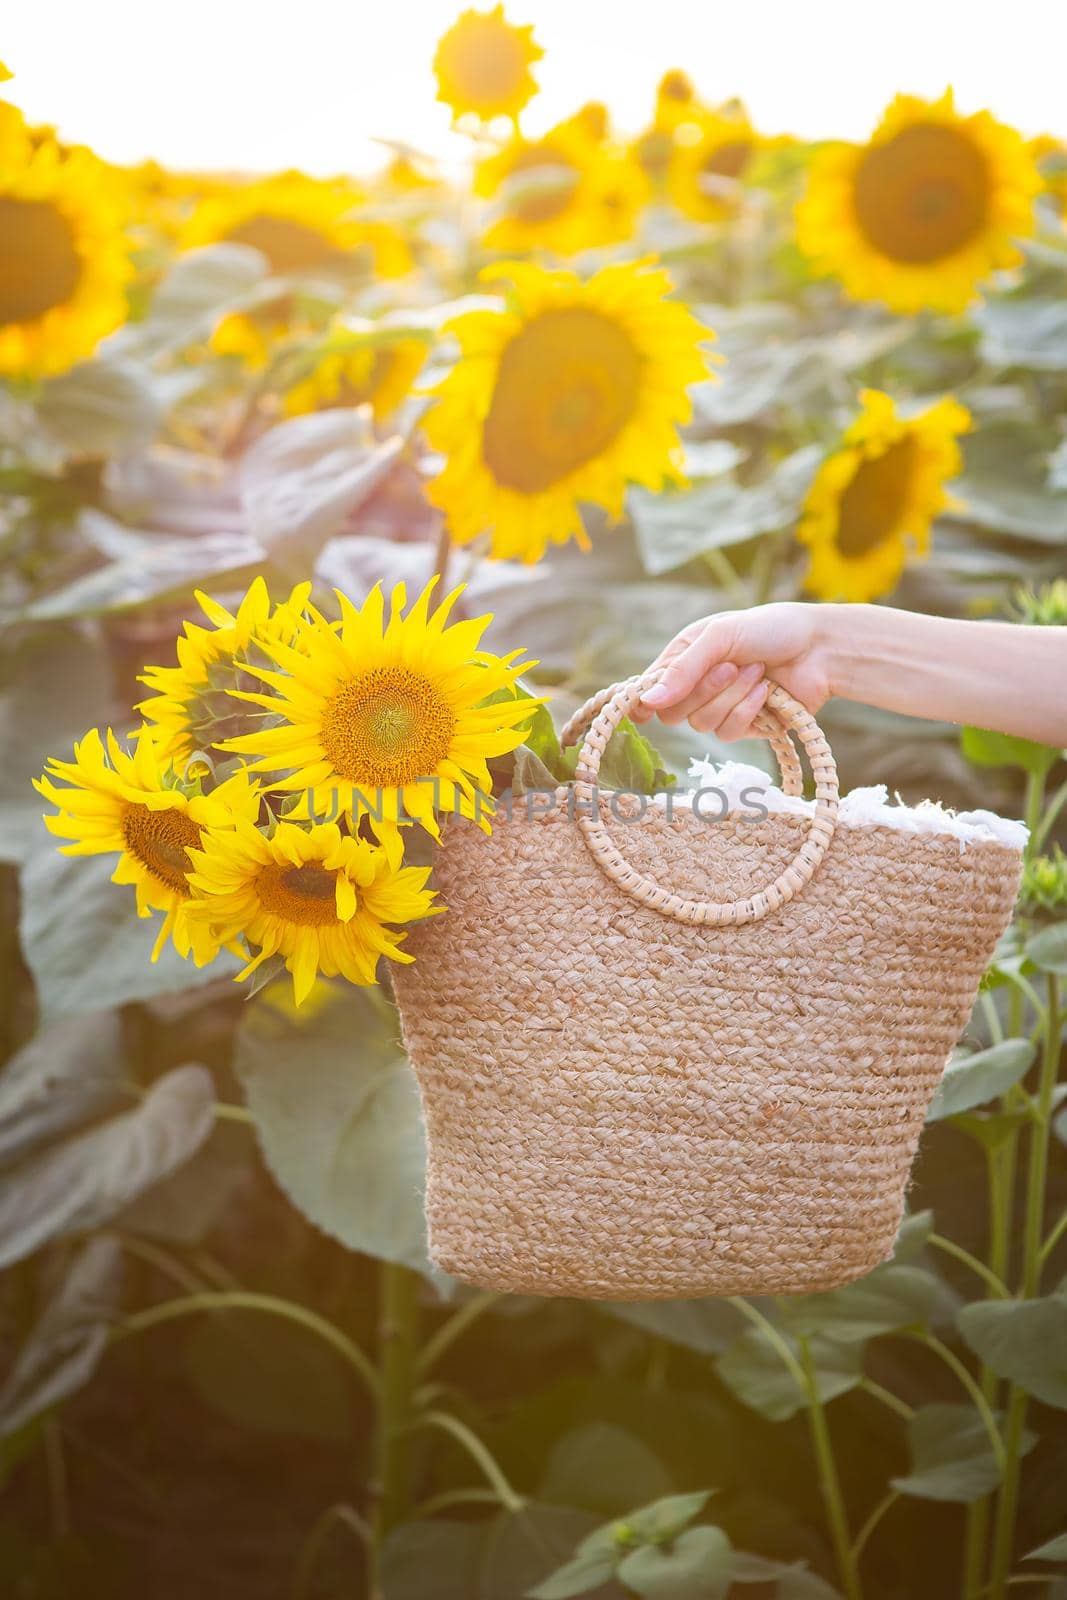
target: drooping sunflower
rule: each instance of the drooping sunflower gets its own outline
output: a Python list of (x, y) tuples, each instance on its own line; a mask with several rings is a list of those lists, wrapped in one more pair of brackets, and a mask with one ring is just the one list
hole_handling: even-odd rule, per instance
[(112, 882), (135, 886), (138, 916), (145, 918), (160, 910), (165, 915), (151, 957), (156, 962), (169, 936), (182, 957), (192, 955), (197, 967), (210, 962), (229, 938), (218, 938), (209, 919), (189, 917), (192, 900), (190, 850), (200, 846), (209, 831), (223, 833), (243, 820), (249, 826), (259, 813), (259, 790), (243, 769), (205, 795), (199, 783), (180, 780), (151, 730), (142, 730), (129, 751), (108, 729), (105, 743), (94, 729), (75, 745), (73, 761), (50, 760), (35, 788), (59, 810), (43, 820), (51, 833), (73, 842), (59, 847), (63, 855), (119, 854)]
[(369, 403), (377, 422), (386, 419), (408, 395), (425, 362), (428, 345), (421, 339), (372, 337), (347, 349), (332, 349), (325, 352), (305, 374), (288, 388), (284, 401), (287, 414), (294, 415), (340, 406), (350, 407)]
[(822, 600), (868, 601), (893, 591), (911, 552), (924, 556), (929, 549), (931, 523), (952, 502), (944, 487), (962, 469), (958, 437), (970, 427), (970, 414), (955, 398), (945, 398), (914, 417), (901, 417), (891, 396), (871, 389), (861, 393), (862, 410), (820, 469), (806, 499), (796, 534), (812, 553), (806, 586)]
[(500, 3), (490, 11), (465, 10), (438, 42), (432, 66), (438, 83), (437, 99), (449, 106), (455, 119), (470, 114), (486, 122), (501, 116), (515, 120), (539, 88), (529, 68), (544, 55), (534, 39), (532, 26), (517, 26), (507, 21)]
[(191, 217), (182, 237), (186, 248), (221, 242), (245, 244), (263, 252), (275, 276), (299, 276), (336, 266), (355, 252), (368, 251), (376, 277), (399, 277), (411, 269), (411, 254), (402, 232), (377, 220), (361, 218), (358, 211), (365, 199), (363, 192), (348, 181), (316, 179), (295, 171), (238, 186), (206, 198)]
[(428, 486), (431, 499), (445, 512), (453, 538), (461, 543), (491, 532), (493, 556), (536, 561), (551, 543), (587, 542), (580, 513), (581, 502), (601, 505), (619, 518), (628, 482), (659, 490), (666, 482), (682, 482), (677, 428), (690, 418), (689, 385), (708, 375), (701, 344), (714, 337), (685, 306), (669, 298), (672, 286), (665, 272), (643, 263), (611, 264), (584, 282), (569, 271), (547, 271), (530, 264), (512, 263), (491, 273), (510, 280), (507, 302), (497, 310), (468, 313), (449, 325), (461, 345), (461, 358), (436, 391), (437, 401), (424, 423), (430, 442), (448, 458), (442, 473)]
[(492, 787), (487, 762), (520, 746), (538, 701), (515, 697), (514, 684), (531, 663), (515, 664), (520, 651), (502, 658), (479, 648), (489, 617), (448, 624), (448, 615), (463, 589), (458, 587), (431, 614), (429, 607), (435, 579), (404, 614), (405, 585), (395, 586), (387, 621), (382, 593), (376, 585), (360, 609), (338, 591), (342, 620), (337, 630), (316, 613), (301, 623), (295, 645), (265, 641), (263, 648), (281, 670), (254, 669), (270, 693), (235, 692), (285, 720), (283, 724), (229, 739), (223, 747), (248, 759), (250, 771), (286, 774), (271, 781), (273, 789), (300, 793), (302, 814), (330, 821), (342, 812), (357, 822), (363, 817), (397, 864), (401, 850), (397, 826), (406, 819), (419, 822), (436, 838), (439, 833), (435, 812), (460, 812), (488, 830)]
[(168, 760), (185, 763), (193, 754), (216, 743), (234, 710), (226, 691), (237, 685), (244, 658), (250, 647), (272, 639), (293, 640), (311, 589), (310, 582), (296, 586), (286, 600), (272, 607), (265, 580), (257, 576), (234, 614), (200, 590), (194, 596), (213, 627), (209, 628), (187, 621), (176, 645), (177, 666), (148, 666), (139, 680), (155, 692), (136, 707), (155, 730), (160, 751)]
[(738, 106), (735, 115), (722, 110), (704, 109), (690, 119), (676, 125), (668, 177), (668, 190), (673, 203), (686, 215), (701, 221), (720, 220), (735, 209), (738, 192), (761, 142), (743, 108)]
[(319, 823), (307, 829), (293, 822), (280, 821), (271, 837), (248, 822), (239, 821), (229, 832), (205, 832), (201, 847), (193, 851), (192, 883), (197, 897), (191, 904), (191, 921), (201, 920), (227, 941), (246, 937), (258, 949), (238, 977), (245, 978), (270, 957), (280, 954), (292, 976), (296, 1005), (304, 1004), (320, 972), (327, 976), (341, 975), (357, 985), (374, 985), (379, 956), (406, 963), (413, 959), (400, 948), (405, 935), (389, 924), (402, 924), (436, 914), (434, 891), (425, 888), (430, 868), (392, 866), (383, 849), (342, 832), (336, 823)]
[(33, 149), (12, 131), (17, 148), (0, 165), (0, 375), (43, 376), (59, 373), (92, 354), (100, 339), (123, 322), (127, 308), (125, 289), (131, 274), (117, 187), (108, 169), (85, 149), (64, 153), (49, 139)]
[(517, 136), (476, 168), (474, 192), (494, 202), (494, 215), (485, 232), (484, 243), (489, 248), (521, 255), (537, 248), (564, 255), (628, 239), (633, 234), (638, 213), (648, 194), (641, 168), (593, 136), (591, 119), (580, 113), (533, 142)]
[(983, 111), (965, 117), (956, 111), (951, 90), (934, 102), (898, 95), (868, 144), (831, 146), (813, 160), (807, 193), (797, 209), (797, 242), (819, 272), (838, 276), (853, 299), (882, 301), (897, 312), (912, 313), (925, 308), (950, 313), (960, 312), (975, 298), (980, 284), (995, 270), (1012, 266), (1021, 259), (1015, 240), (1033, 231), (1033, 200), (1041, 184), (1034, 159), (1020, 135)]

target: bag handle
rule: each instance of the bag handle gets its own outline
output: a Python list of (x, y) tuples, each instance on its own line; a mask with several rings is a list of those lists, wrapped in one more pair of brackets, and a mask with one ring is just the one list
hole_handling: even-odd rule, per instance
[(567, 723), (561, 734), (562, 745), (574, 745), (584, 733), (573, 787), (578, 803), (576, 818), (590, 852), (605, 875), (631, 897), (673, 919), (695, 925), (738, 925), (755, 921), (786, 904), (810, 881), (835, 832), (838, 806), (838, 777), (833, 755), (814, 717), (779, 685), (772, 683), (765, 705), (753, 724), (754, 730), (771, 744), (782, 771), (784, 792), (793, 796), (802, 794), (802, 773), (792, 735), (796, 736), (808, 757), (816, 787), (816, 805), (806, 837), (797, 856), (768, 886), (745, 899), (731, 902), (695, 901), (666, 890), (627, 863), (609, 833), (593, 797), (603, 753), (613, 732), (636, 706), (642, 694), (660, 678), (660, 671), (650, 671), (606, 688), (586, 702)]

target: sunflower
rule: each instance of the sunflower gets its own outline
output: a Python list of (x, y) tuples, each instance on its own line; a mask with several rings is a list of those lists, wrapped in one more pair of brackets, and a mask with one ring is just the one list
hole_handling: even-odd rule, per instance
[(494, 201), (496, 213), (483, 238), (488, 248), (521, 255), (537, 248), (565, 255), (631, 238), (646, 192), (645, 180), (637, 164), (618, 155), (594, 135), (592, 116), (583, 111), (534, 142), (517, 135), (504, 148), (479, 164), (475, 174), (475, 192)]
[(693, 83), (681, 69), (670, 69), (663, 77), (657, 87), (655, 109), (652, 123), (631, 145), (631, 155), (651, 182), (658, 187), (664, 183), (673, 159), (677, 133), (680, 126), (698, 120), (702, 112)]
[(205, 832), (201, 847), (191, 852), (195, 868), (190, 877), (197, 896), (191, 903), (191, 921), (200, 919), (226, 941), (245, 937), (259, 949), (237, 977), (244, 978), (270, 957), (280, 954), (293, 978), (294, 998), (299, 1007), (309, 995), (319, 972), (329, 977), (341, 974), (356, 985), (374, 985), (379, 955), (404, 963), (413, 959), (399, 948), (405, 935), (386, 925), (409, 922), (445, 909), (433, 906), (434, 892), (425, 887), (430, 868), (392, 866), (383, 849), (342, 832), (335, 823), (318, 823), (309, 829), (283, 820), (270, 836), (240, 819), (229, 832)]
[(584, 283), (573, 273), (512, 262), (491, 272), (511, 279), (507, 302), (498, 309), (465, 314), (449, 325), (461, 344), (461, 357), (436, 392), (438, 398), (424, 425), (432, 445), (447, 456), (445, 468), (429, 486), (430, 498), (446, 512), (453, 538), (462, 544), (491, 531), (493, 556), (537, 560), (550, 544), (574, 538), (587, 547), (579, 506), (583, 502), (601, 505), (615, 518), (621, 515), (627, 482), (655, 489), (682, 481), (677, 426), (690, 418), (687, 386), (708, 375), (700, 345), (713, 336), (683, 305), (668, 298), (672, 285), (664, 272), (639, 262), (607, 266)]
[(285, 410), (290, 416), (338, 406), (350, 407), (369, 403), (377, 422), (387, 418), (408, 395), (426, 360), (427, 344), (418, 338), (390, 338), (375, 336), (346, 348), (334, 348), (322, 354), (311, 369), (289, 388), (285, 397)]
[(336, 267), (357, 251), (368, 251), (377, 277), (399, 277), (411, 269), (411, 255), (402, 233), (387, 224), (359, 218), (358, 209), (365, 199), (362, 191), (347, 182), (311, 178), (295, 171), (249, 183), (209, 197), (196, 209), (182, 236), (186, 248), (221, 242), (245, 244), (262, 252), (275, 276), (300, 276)]
[(217, 938), (209, 920), (191, 918), (190, 853), (212, 832), (230, 830), (240, 819), (249, 825), (259, 813), (258, 788), (242, 770), (205, 795), (199, 784), (180, 781), (150, 730), (142, 730), (129, 753), (108, 729), (105, 743), (94, 729), (75, 745), (73, 761), (50, 760), (36, 788), (59, 812), (44, 819), (49, 832), (73, 842), (59, 848), (67, 855), (120, 854), (112, 881), (135, 886), (138, 916), (145, 918), (160, 910), (165, 914), (151, 957), (156, 962), (169, 935), (179, 953), (203, 967), (228, 940)]
[(272, 608), (265, 580), (259, 576), (251, 585), (234, 615), (208, 595), (196, 590), (195, 597), (212, 626), (208, 629), (188, 621), (176, 646), (178, 666), (149, 666), (139, 680), (155, 692), (136, 707), (153, 727), (161, 752), (171, 760), (187, 762), (195, 752), (215, 743), (233, 709), (225, 691), (237, 684), (245, 656), (252, 645), (262, 646), (268, 639), (292, 640), (312, 587), (309, 582), (296, 586), (287, 600)]
[(271, 785), (281, 791), (302, 791), (303, 814), (331, 820), (343, 812), (357, 821), (364, 816), (396, 865), (400, 857), (399, 823), (414, 819), (438, 838), (435, 811), (460, 812), (489, 830), (491, 778), (486, 761), (515, 749), (525, 738), (525, 726), (539, 702), (516, 694), (515, 681), (532, 663), (513, 664), (521, 651), (502, 658), (479, 649), (490, 616), (447, 625), (448, 615), (463, 588), (457, 588), (430, 614), (433, 580), (403, 616), (406, 595), (403, 583), (394, 589), (387, 623), (382, 593), (376, 585), (360, 609), (338, 591), (342, 620), (338, 631), (315, 612), (301, 624), (295, 645), (264, 641), (263, 648), (282, 670), (251, 669), (271, 693), (234, 692), (286, 720), (283, 726), (269, 727), (228, 740), (224, 747), (249, 759), (251, 771), (289, 774)]
[(6, 160), (0, 162), (0, 375), (45, 376), (61, 372), (91, 354), (102, 337), (123, 322), (127, 308), (125, 289), (131, 273), (115, 182), (103, 164), (84, 149), (64, 154), (50, 139), (33, 150), (12, 130)]
[(975, 297), (980, 283), (997, 269), (1016, 265), (1021, 258), (1014, 239), (1033, 230), (1033, 200), (1041, 184), (1034, 159), (1020, 135), (983, 112), (966, 117), (957, 113), (950, 90), (936, 102), (898, 95), (868, 144), (832, 146), (814, 159), (807, 193), (797, 209), (797, 242), (818, 271), (839, 276), (848, 294), (859, 300), (880, 300), (897, 312), (910, 313), (926, 308), (951, 313), (962, 311)]
[(736, 114), (707, 109), (675, 126), (668, 180), (669, 193), (676, 207), (686, 215), (701, 221), (718, 220), (729, 215), (734, 208), (739, 187), (749, 169), (760, 142), (743, 108), (738, 107)]
[(469, 113), (486, 122), (503, 115), (514, 120), (537, 91), (537, 84), (529, 69), (544, 53), (534, 40), (532, 26), (516, 26), (507, 21), (501, 3), (489, 12), (465, 11), (439, 40), (432, 65), (438, 84), (437, 99), (450, 107), (455, 119)]
[(867, 601), (891, 592), (901, 576), (910, 549), (927, 554), (932, 520), (951, 503), (943, 485), (961, 471), (961, 457), (957, 438), (970, 427), (970, 413), (953, 398), (945, 398), (916, 416), (901, 418), (890, 395), (867, 389), (861, 396), (862, 410), (820, 469), (806, 499), (797, 536), (812, 551), (807, 587), (823, 600)]

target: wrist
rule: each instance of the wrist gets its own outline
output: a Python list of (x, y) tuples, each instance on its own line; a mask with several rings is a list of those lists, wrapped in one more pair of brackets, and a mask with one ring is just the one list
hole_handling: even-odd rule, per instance
[(821, 663), (829, 697), (853, 698), (857, 657), (857, 643), (863, 632), (863, 614), (872, 608), (861, 604), (822, 603), (812, 608), (816, 612), (815, 627), (815, 652)]

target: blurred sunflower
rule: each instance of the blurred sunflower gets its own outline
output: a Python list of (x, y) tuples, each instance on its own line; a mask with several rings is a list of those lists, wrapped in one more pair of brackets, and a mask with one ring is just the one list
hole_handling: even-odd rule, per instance
[(491, 249), (522, 254), (539, 248), (563, 255), (629, 239), (646, 196), (645, 180), (636, 164), (615, 154), (594, 135), (592, 119), (580, 113), (532, 143), (518, 136), (477, 166), (474, 185), (476, 194), (496, 201), (496, 215), (484, 234), (484, 243)]
[(490, 616), (447, 625), (448, 614), (463, 589), (456, 589), (431, 613), (428, 609), (435, 579), (403, 616), (406, 594), (403, 583), (394, 589), (387, 623), (382, 593), (376, 585), (360, 609), (338, 591), (343, 620), (338, 631), (315, 612), (301, 626), (295, 647), (275, 640), (262, 646), (281, 670), (251, 669), (271, 693), (236, 692), (237, 696), (285, 719), (285, 723), (228, 740), (224, 747), (249, 759), (250, 771), (288, 774), (271, 785), (281, 791), (302, 791), (304, 811), (313, 805), (316, 821), (345, 813), (357, 821), (364, 816), (396, 865), (402, 852), (397, 828), (404, 819), (419, 821), (435, 838), (439, 832), (434, 811), (461, 812), (489, 831), (491, 780), (486, 761), (515, 749), (525, 738), (525, 725), (539, 702), (514, 696), (513, 684), (531, 664), (513, 665), (520, 651), (503, 658), (479, 649)]
[(673, 156), (677, 131), (681, 124), (698, 119), (702, 111), (692, 80), (679, 69), (671, 69), (662, 78), (657, 88), (655, 108), (652, 123), (631, 145), (631, 155), (652, 183), (658, 186), (666, 180)]
[(539, 88), (529, 69), (544, 54), (533, 38), (532, 26), (515, 26), (507, 20), (500, 3), (492, 11), (465, 10), (438, 42), (432, 66), (438, 83), (437, 99), (449, 106), (455, 119), (469, 113), (487, 122), (501, 115), (515, 120)]
[(258, 788), (242, 770), (206, 795), (197, 783), (180, 782), (152, 730), (142, 730), (129, 753), (108, 729), (106, 747), (96, 729), (75, 745), (73, 761), (49, 760), (44, 776), (34, 784), (38, 791), (59, 810), (43, 820), (51, 833), (74, 842), (59, 847), (67, 855), (120, 854), (112, 882), (135, 886), (138, 916), (146, 918), (158, 910), (165, 914), (151, 957), (156, 962), (169, 936), (181, 956), (192, 955), (197, 967), (212, 959), (227, 940), (216, 936), (209, 919), (190, 919), (192, 861), (188, 852), (201, 844), (207, 830), (223, 831), (255, 820), (259, 809)]
[(735, 115), (722, 110), (704, 109), (693, 119), (682, 122), (675, 130), (668, 174), (669, 194), (676, 207), (687, 216), (703, 221), (718, 220), (729, 215), (735, 208), (739, 188), (760, 145), (760, 140), (743, 109), (739, 106)]
[(376, 421), (380, 422), (391, 414), (408, 395), (425, 362), (428, 345), (420, 339), (399, 337), (391, 340), (376, 336), (348, 349), (330, 349), (318, 358), (311, 369), (287, 390), (284, 403), (287, 414), (294, 415), (340, 406), (349, 407), (370, 403)]
[(957, 437), (970, 427), (970, 413), (954, 398), (945, 398), (914, 417), (900, 417), (890, 395), (870, 389), (861, 393), (862, 410), (820, 469), (807, 497), (796, 535), (812, 552), (806, 586), (823, 600), (868, 601), (894, 590), (910, 553), (928, 554), (932, 520), (953, 503), (945, 491), (945, 482), (959, 474), (962, 462)]
[(1028, 147), (1037, 167), (1044, 193), (1050, 198), (1054, 207), (1062, 214), (1067, 210), (1067, 143), (1050, 134), (1043, 134), (1031, 139)]
[(219, 242), (244, 244), (262, 251), (273, 273), (280, 276), (303, 275), (336, 265), (357, 250), (369, 251), (376, 277), (400, 277), (411, 268), (411, 255), (404, 234), (384, 223), (359, 219), (358, 210), (364, 199), (363, 192), (348, 182), (312, 178), (298, 172), (289, 172), (231, 188), (204, 200), (190, 219), (181, 241), (188, 248)]
[(194, 595), (212, 626), (208, 629), (187, 621), (176, 645), (178, 666), (148, 666), (139, 680), (155, 692), (136, 707), (152, 727), (160, 754), (174, 761), (187, 761), (194, 753), (214, 744), (234, 710), (226, 691), (237, 684), (244, 657), (251, 647), (272, 639), (292, 641), (312, 587), (309, 582), (296, 586), (287, 599), (272, 608), (265, 580), (257, 576), (234, 614), (200, 590)]
[(121, 324), (127, 312), (126, 287), (131, 271), (115, 183), (107, 168), (86, 150), (63, 153), (49, 140), (32, 151), (17, 138), (6, 163), (0, 159), (0, 375), (42, 376), (60, 373), (91, 354), (102, 337)]
[(245, 937), (259, 949), (237, 977), (246, 978), (265, 960), (280, 954), (293, 978), (294, 1000), (299, 1007), (308, 998), (318, 974), (343, 976), (357, 985), (374, 985), (379, 956), (402, 962), (413, 960), (399, 948), (405, 936), (388, 925), (422, 919), (445, 908), (433, 906), (434, 892), (425, 887), (430, 868), (393, 867), (382, 849), (345, 834), (333, 823), (321, 823), (307, 829), (290, 822), (280, 822), (270, 837), (245, 820), (229, 831), (205, 831), (200, 848), (192, 852), (195, 868), (190, 877), (198, 898), (191, 902), (191, 920), (201, 919), (227, 941)]
[(983, 111), (965, 118), (955, 110), (951, 90), (934, 102), (898, 95), (868, 145), (835, 145), (814, 158), (806, 196), (797, 208), (797, 242), (819, 272), (837, 275), (853, 299), (882, 301), (895, 311), (909, 314), (925, 308), (950, 313), (962, 311), (975, 297), (979, 284), (995, 270), (1016, 265), (1021, 258), (1014, 239), (1033, 230), (1033, 200), (1041, 184), (1034, 160), (1019, 134)]
[(628, 482), (654, 489), (682, 481), (677, 427), (690, 417), (687, 386), (707, 376), (707, 362), (699, 347), (714, 336), (683, 305), (669, 298), (672, 286), (665, 272), (640, 263), (611, 264), (583, 283), (572, 271), (547, 271), (531, 264), (510, 263), (486, 275), (510, 279), (507, 300), (499, 309), (466, 314), (449, 325), (461, 346), (461, 357), (437, 390), (437, 402), (424, 423), (430, 442), (448, 458), (443, 471), (428, 487), (429, 496), (446, 514), (453, 539), (463, 543), (491, 531), (493, 556), (537, 561), (550, 543), (587, 542), (579, 509), (582, 502), (600, 505), (619, 518)]
[(32, 137), (24, 117), (17, 107), (6, 101), (0, 101), (0, 169), (24, 164), (29, 158), (32, 148)]

